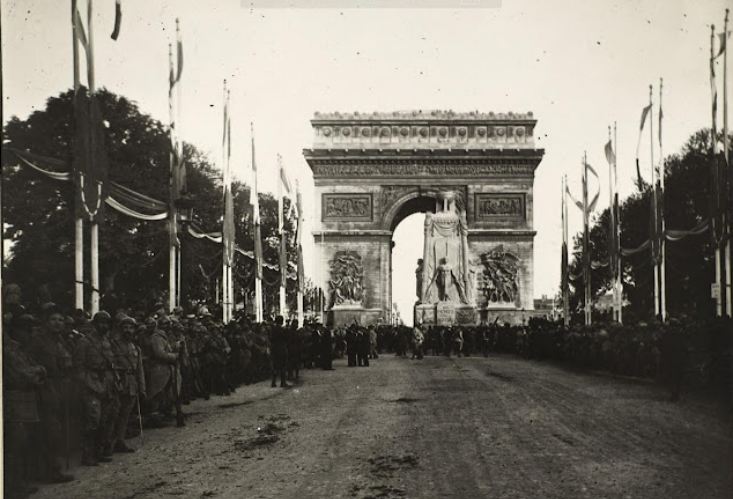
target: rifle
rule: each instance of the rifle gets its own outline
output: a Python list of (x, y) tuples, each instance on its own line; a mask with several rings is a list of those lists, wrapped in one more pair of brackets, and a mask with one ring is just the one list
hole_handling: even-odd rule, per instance
[(178, 383), (178, 372), (177, 363), (172, 366), (172, 386), (174, 393), (174, 404), (176, 412), (176, 417), (177, 427), (181, 427), (185, 426), (184, 417), (181, 406), (179, 390)]
[(138, 418), (140, 430), (140, 431), (141, 450), (144, 446), (143, 429), (142, 421), (141, 412), (141, 405), (139, 396), (138, 394), (137, 404)]
[(70, 466), (70, 429), (69, 404), (70, 388), (67, 383), (64, 398), (65, 425), (65, 435), (66, 467), (66, 471), (68, 471)]

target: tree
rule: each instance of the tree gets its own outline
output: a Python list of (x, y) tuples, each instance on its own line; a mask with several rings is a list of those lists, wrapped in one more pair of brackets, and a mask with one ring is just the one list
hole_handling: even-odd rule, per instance
[[(4, 152), (2, 159), (4, 188), (3, 211), (5, 225), (4, 239), (11, 242), (8, 259), (4, 260), (4, 281), (18, 283), (33, 306), (52, 300), (69, 309), (73, 304), (74, 256), (74, 200), (72, 183), (52, 180), (21, 164), (16, 156)], [(102, 280), (102, 306), (109, 309), (125, 306), (148, 309), (158, 302), (165, 303), (168, 284), (168, 228), (165, 221), (145, 222), (108, 209), (105, 223), (100, 229), (100, 273)], [(105, 122), (105, 139), (109, 160), (109, 180), (162, 201), (168, 200), (169, 158), (169, 140), (166, 127), (138, 109), (134, 102), (103, 89), (99, 93), (99, 102)], [(25, 121), (13, 116), (5, 126), (5, 136), (11, 146), (71, 163), (73, 140), (73, 113), (72, 92), (68, 91), (48, 99), (45, 110), (33, 112)], [(184, 156), (187, 164), (188, 190), (195, 200), (195, 224), (205, 230), (220, 231), (223, 195), (219, 173), (210, 161), (191, 144), (184, 144)], [(213, 299), (215, 280), (221, 273), (221, 246), (179, 233), (182, 244), (182, 294), (185, 302), (192, 300), (204, 301)], [(247, 186), (235, 182), (233, 189), (237, 222), (237, 244), (252, 249), (253, 243), (246, 215), (249, 193)], [(263, 237), (276, 233), (276, 201), (270, 196), (261, 196)], [(252, 267), (251, 259), (239, 258), (237, 272), (246, 275)], [(86, 282), (85, 297), (91, 290)]]
[[(679, 153), (665, 158), (665, 220), (667, 229), (690, 230), (709, 216), (710, 196), (710, 130), (701, 130), (692, 135)], [(667, 311), (673, 316), (694, 314), (704, 316), (713, 314), (713, 303), (710, 297), (710, 284), (714, 279), (714, 256), (709, 234), (704, 234), (666, 243), (666, 258), (667, 264), (666, 281)], [(639, 318), (647, 318), (653, 315), (653, 269), (649, 250), (622, 258), (624, 292), (630, 304), (626, 313)], [(621, 247), (629, 249), (637, 248), (649, 238), (652, 196), (650, 189), (632, 195), (622, 202), (620, 207)], [(594, 221), (590, 233), (591, 260), (602, 261), (608, 256), (609, 211), (607, 207)], [(611, 289), (612, 276), (608, 266), (591, 271), (592, 287), (594, 297)], [(582, 250), (582, 236), (575, 236), (574, 241), (574, 261), (571, 265), (571, 273), (581, 274)], [(581, 279), (574, 283), (571, 295), (571, 311), (582, 300), (583, 284)]]

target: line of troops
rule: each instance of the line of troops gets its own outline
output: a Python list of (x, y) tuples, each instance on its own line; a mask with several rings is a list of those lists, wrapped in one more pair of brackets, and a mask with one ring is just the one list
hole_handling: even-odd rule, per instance
[(280, 316), (273, 323), (253, 324), (243, 317), (225, 326), (208, 314), (184, 317), (182, 309), (176, 309), (170, 316), (161, 311), (151, 318), (137, 313), (137, 319), (122, 311), (113, 316), (102, 310), (90, 320), (82, 311), (68, 318), (54, 303), (42, 306), (41, 321), (21, 308), (3, 314), (3, 399), (5, 448), (4, 469), (6, 497), (23, 497), (35, 490), (28, 481), (65, 482), (75, 478), (67, 472), (72, 457), (79, 457), (81, 465), (94, 466), (111, 461), (114, 453), (135, 452), (124, 440), (146, 427), (161, 427), (173, 422), (180, 427), (186, 424), (182, 407), (195, 398), (209, 399), (211, 394), (230, 395), (239, 386), (271, 377), (274, 387), (276, 374), (281, 376), (281, 386), (287, 386), (287, 379), (297, 380), (300, 367), (332, 368), (333, 344), (331, 331), (317, 323), (299, 330), (294, 322), (286, 326)]

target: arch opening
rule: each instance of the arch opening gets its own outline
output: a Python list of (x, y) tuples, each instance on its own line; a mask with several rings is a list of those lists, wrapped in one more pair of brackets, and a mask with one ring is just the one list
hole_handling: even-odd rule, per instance
[(417, 286), (416, 271), (418, 259), (423, 258), (425, 213), (435, 213), (435, 197), (419, 195), (404, 202), (398, 209), (391, 221), (392, 243), (390, 266), (391, 271), (390, 280), (390, 287), (392, 302), (392, 321), (396, 324), (403, 323), (408, 326), (412, 326), (414, 317), (413, 310), (417, 300)]

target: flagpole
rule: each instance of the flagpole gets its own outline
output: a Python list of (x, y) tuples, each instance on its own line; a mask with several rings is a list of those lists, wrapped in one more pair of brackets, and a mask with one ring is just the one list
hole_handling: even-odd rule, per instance
[(563, 240), (562, 253), (562, 287), (563, 309), (563, 322), (565, 326), (570, 326), (569, 301), (568, 264), (568, 223), (567, 200), (567, 176), (565, 175), (562, 180), (562, 236)]
[(297, 224), (296, 235), (297, 257), (297, 312), (298, 326), (299, 328), (303, 327), (304, 319), (304, 302), (303, 289), (305, 276), (303, 275), (304, 269), (302, 258), (302, 237), (303, 221), (301, 196), (298, 182), (296, 179), (296, 190)]
[[(92, 219), (91, 222), (91, 289), (91, 314), (94, 315), (99, 311), (100, 300), (99, 285), (99, 226), (98, 222)], [(87, 12), (88, 22), (88, 51), (87, 58), (90, 99), (91, 100), (96, 91), (94, 69), (93, 32), (93, 0), (88, 0), (88, 8)], [(91, 151), (95, 151), (96, 146), (92, 143)], [(94, 133), (91, 133), (91, 137), (94, 137)]]
[[(75, 218), (75, 308), (84, 310), (84, 286), (83, 241), (83, 231), (84, 221), (78, 209)], [(74, 104), (76, 107), (76, 98), (80, 86), (79, 63), (78, 37), (77, 32), (77, 0), (71, 0), (72, 11), (73, 61), (73, 89)], [(75, 178), (75, 189), (81, 189), (77, 178)], [(77, 192), (77, 204), (80, 197)]]
[[(650, 125), (650, 148), (652, 179), (652, 199), (651, 204), (653, 228), (650, 232), (650, 239), (657, 238), (657, 184), (656, 171), (654, 162), (653, 145), (653, 106), (652, 97), (653, 87), (650, 83), (649, 87)], [(651, 258), (653, 266), (654, 286), (653, 292), (654, 308), (654, 317), (660, 317), (661, 315), (659, 304), (659, 266), (655, 252), (655, 245), (651, 243)]]
[[(609, 173), (609, 219), (610, 223), (609, 230), (609, 239), (610, 243), (609, 252), (609, 264), (613, 277), (613, 290), (612, 294), (613, 308), (613, 314), (614, 320), (617, 320), (618, 313), (617, 292), (615, 275), (616, 265), (615, 266), (616, 250), (615, 237), (616, 225), (614, 205), (614, 190), (613, 167), (613, 163), (609, 161), (608, 163)], [(611, 134), (611, 128), (609, 125), (608, 130), (608, 139), (610, 144), (613, 144)]]
[(587, 156), (584, 151), (583, 162), (583, 212), (584, 230), (583, 234), (584, 270), (585, 306), (585, 325), (591, 325), (592, 321), (591, 286), (591, 275), (589, 245), (589, 220), (588, 197), (588, 173)]
[(663, 79), (660, 77), (660, 86), (659, 93), (660, 97), (659, 110), (659, 134), (660, 162), (659, 177), (660, 189), (659, 193), (660, 199), (657, 199), (660, 208), (656, 212), (661, 219), (661, 232), (659, 235), (659, 242), (661, 255), (660, 270), (660, 285), (661, 299), (660, 304), (661, 318), (662, 322), (666, 322), (667, 318), (666, 299), (666, 242), (665, 229), (664, 206), (665, 172), (665, 168), (663, 151), (662, 128), (663, 110), (662, 112)]
[(286, 315), (286, 282), (287, 268), (286, 266), (287, 258), (282, 257), (286, 254), (286, 242), (284, 230), (284, 215), (283, 217), (284, 204), (282, 184), (282, 157), (278, 153), (277, 158), (279, 178), (277, 184), (278, 208), (278, 231), (280, 238), (279, 244), (280, 248), (280, 273), (281, 275), (279, 291), (279, 308), (280, 314), (284, 319)]
[[(712, 239), (715, 246), (715, 285), (718, 289), (718, 293), (715, 297), (716, 305), (716, 316), (723, 316), (723, 291), (721, 287), (722, 262), (720, 245), (717, 236), (718, 230), (717, 226), (719, 206), (719, 180), (717, 185), (711, 186), (711, 195), (714, 196), (713, 206), (715, 207), (711, 214), (711, 231), (713, 235)], [(719, 173), (717, 143), (717, 93), (714, 70), (714, 64), (715, 56), (714, 51), (715, 25), (711, 25), (710, 61), (712, 102), (712, 118), (711, 135), (712, 163), (711, 167), (715, 173), (711, 172), (714, 178), (718, 178), (717, 171)]]
[(229, 231), (227, 207), (227, 201), (229, 182), (229, 166), (228, 145), (229, 107), (226, 79), (223, 83), (223, 118), (222, 163), (223, 197), (222, 238), (222, 317), (224, 324), (230, 323), (230, 279), (228, 255), (230, 244), (229, 239), (231, 235)]
[[(262, 280), (262, 258), (261, 243), (260, 220), (258, 192), (257, 170), (256, 165), (254, 133), (253, 123), (251, 123), (252, 151), (252, 156), (254, 199), (255, 225), (254, 223), (255, 235), (254, 233), (256, 267), (255, 272), (255, 290), (256, 322), (263, 322), (263, 303)], [(258, 251), (258, 245), (261, 245)]]
[[(176, 35), (177, 47), (176, 70), (175, 74), (176, 78), (175, 84), (176, 88), (176, 96), (175, 105), (176, 113), (175, 124), (176, 128), (175, 133), (177, 152), (176, 156), (177, 158), (176, 173), (177, 179), (175, 184), (179, 192), (176, 192), (176, 198), (180, 195), (180, 190), (185, 190), (185, 186), (181, 185), (178, 180), (182, 177), (180, 169), (185, 168), (183, 156), (183, 144), (181, 132), (182, 103), (181, 74), (182, 69), (180, 65), (181, 37), (179, 23), (179, 19), (176, 17)], [(176, 305), (181, 305), (181, 266), (182, 252), (178, 238), (178, 228), (176, 224), (176, 244), (174, 249), (177, 265), (176, 274), (177, 278), (176, 287)]]
[[(723, 135), (724, 143), (724, 152), (726, 168), (726, 172), (722, 175), (724, 190), (724, 197), (727, 201), (724, 205), (727, 210), (731, 201), (728, 197), (730, 194), (730, 185), (727, 184), (732, 181), (730, 166), (730, 148), (728, 134), (727, 79), (728, 27), (729, 13), (729, 9), (726, 9), (723, 37), (725, 44), (725, 49), (723, 55), (724, 70), (723, 73), (723, 123), (724, 131)], [(725, 301), (726, 313), (729, 317), (733, 317), (733, 297), (732, 293), (733, 275), (731, 271), (731, 242), (729, 238), (725, 237), (723, 242), (725, 250), (725, 273), (723, 281), (725, 288)], [(729, 237), (730, 224), (730, 211), (724, 212), (724, 234)]]
[(169, 304), (168, 308), (171, 313), (176, 306), (177, 288), (177, 253), (176, 249), (177, 233), (177, 215), (174, 203), (176, 194), (174, 190), (176, 183), (173, 179), (176, 174), (176, 155), (177, 145), (175, 133), (176, 124), (173, 98), (174, 72), (172, 47), (169, 43), (169, 133), (170, 151), (169, 155), (170, 169), (170, 176), (169, 187), (170, 191), (169, 218)]
[(619, 202), (617, 170), (618, 147), (617, 136), (617, 125), (614, 121), (614, 163), (613, 167), (614, 181), (614, 209), (616, 225), (616, 242), (614, 250), (616, 251), (616, 279), (615, 286), (618, 296), (618, 315), (617, 319), (619, 324), (623, 324), (623, 296), (622, 273), (620, 246), (620, 235), (621, 237), (620, 223)]

